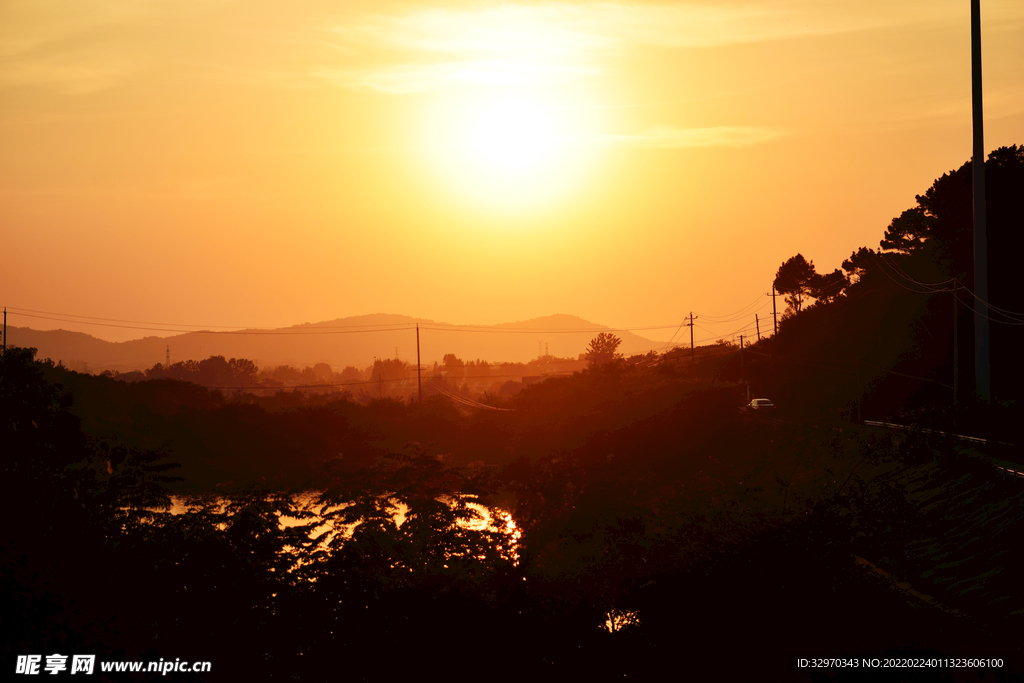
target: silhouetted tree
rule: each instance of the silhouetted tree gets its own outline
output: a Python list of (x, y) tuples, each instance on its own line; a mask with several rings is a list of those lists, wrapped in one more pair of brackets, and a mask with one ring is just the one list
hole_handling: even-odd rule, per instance
[(816, 273), (814, 268), (813, 261), (808, 262), (800, 253), (787, 260), (780, 266), (774, 281), (774, 287), (780, 293), (785, 295), (785, 300), (795, 313), (800, 313), (806, 296), (814, 296), (811, 292)]
[(406, 363), (398, 359), (376, 359), (371, 369), (371, 379), (376, 380), (383, 374), (384, 380), (393, 380), (408, 377), (412, 371), (410, 366)]
[(919, 206), (905, 211), (898, 217), (894, 218), (888, 227), (880, 244), (881, 249), (885, 251), (894, 251), (905, 254), (910, 254), (922, 248), (929, 235), (934, 218), (926, 213), (923, 207)]
[(201, 361), (189, 360), (178, 362), (166, 367), (159, 363), (145, 371), (145, 378), (150, 379), (172, 379), (200, 384), (208, 387), (250, 385), (257, 384), (259, 369), (253, 361), (244, 358), (227, 360), (222, 356), (213, 356)]
[(590, 362), (591, 366), (601, 365), (622, 357), (622, 354), (615, 353), (622, 340), (610, 333), (604, 332), (600, 332), (598, 336), (591, 340), (585, 355), (586, 359)]
[(833, 272), (825, 275), (815, 274), (812, 278), (809, 284), (809, 291), (811, 296), (821, 303), (831, 303), (841, 297), (846, 289), (850, 284), (848, 279), (839, 269), (835, 269)]
[(259, 372), (257, 365), (253, 361), (242, 358), (237, 359), (232, 358), (228, 361), (228, 365), (231, 375), (231, 382), (234, 384), (251, 385), (256, 383)]
[(312, 371), (318, 381), (324, 382), (326, 381), (330, 381), (333, 372), (331, 367), (329, 364), (321, 362), (316, 364), (312, 367)]
[(866, 247), (861, 247), (858, 250), (853, 252), (849, 258), (843, 261), (842, 266), (843, 270), (848, 273), (848, 279), (855, 283), (859, 282), (869, 268), (873, 265), (874, 255), (874, 251)]
[(362, 378), (361, 374), (357, 368), (353, 366), (346, 366), (340, 373), (336, 373), (335, 378), (343, 382), (354, 382), (358, 381)]

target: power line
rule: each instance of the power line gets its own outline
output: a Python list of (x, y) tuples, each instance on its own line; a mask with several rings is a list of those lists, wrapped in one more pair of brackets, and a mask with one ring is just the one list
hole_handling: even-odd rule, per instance
[(1024, 317), (1024, 313), (1015, 312), (995, 306), (987, 301), (984, 301), (968, 287), (958, 280), (957, 281), (960, 289), (967, 291), (974, 299), (980, 303), (983, 303), (986, 307), (997, 311), (1007, 317), (1014, 318), (1014, 316), (1020, 316)]
[(766, 301), (762, 303), (759, 307), (751, 309), (742, 314), (730, 317), (726, 317), (722, 319), (717, 319), (711, 316), (701, 315), (700, 317), (707, 319), (710, 324), (724, 324), (748, 318), (749, 316), (761, 311), (771, 303)]
[[(895, 279), (886, 268), (883, 267), (879, 269), (896, 285), (908, 291), (921, 294), (930, 294), (942, 292), (949, 292), (954, 290), (948, 288), (942, 289), (928, 289), (923, 291), (906, 286)], [(884, 263), (881, 259), (877, 259), (879, 263)]]
[(209, 334), (232, 335), (282, 335), (299, 336), (319, 334), (333, 334), (398, 331), (415, 328), (407, 323), (404, 327), (382, 327), (364, 329), (318, 328), (306, 331), (260, 330), (214, 330), (198, 329), (194, 330), (136, 326), (97, 322), (86, 322), (79, 320), (22, 313), (17, 314), (26, 317), (50, 320), (80, 324), (147, 331), (162, 331), (180, 334)]
[(668, 329), (675, 329), (676, 325), (664, 325), (662, 326), (622, 327), (616, 328), (601, 327), (597, 328), (498, 328), (481, 326), (477, 327), (466, 326), (434, 327), (422, 326), (420, 328), (434, 331), (461, 332), (506, 333), (534, 333), (541, 332), (549, 334), (566, 333), (576, 334), (581, 333), (622, 332)]
[(997, 308), (982, 300), (957, 278), (952, 278), (940, 283), (922, 283), (899, 271), (895, 271), (896, 267), (883, 260), (879, 261), (894, 269), (895, 274), (912, 283), (927, 287), (944, 285), (950, 283), (956, 283), (954, 288), (929, 289), (924, 291), (905, 286), (892, 277), (885, 268), (881, 268), (882, 272), (897, 285), (908, 291), (921, 294), (929, 294), (951, 292), (956, 296), (956, 292), (963, 290), (969, 293), (977, 301), (984, 304), (986, 308), (994, 310), (1002, 315), (1011, 319), (1010, 321), (997, 319), (980, 312), (957, 296), (957, 300), (971, 311), (992, 322), (1009, 325), (1024, 325), (1024, 321), (1013, 316), (1024, 316), (1024, 314), (1012, 312), (1005, 309)]
[(79, 318), (87, 320), (95, 320), (100, 321), (152, 325), (205, 328), (228, 328), (235, 329), (244, 328), (259, 329), (261, 326), (238, 326), (184, 324), (150, 321), (144, 321), (86, 316), (75, 314), (44, 311), (32, 309), (16, 308), (11, 308), (22, 314), (31, 313), (65, 317), (68, 318)]
[(747, 311), (760, 300), (760, 295), (753, 302), (734, 312), (721, 316), (713, 316), (705, 314), (699, 314), (698, 317), (709, 318), (713, 320), (721, 318), (729, 318), (746, 313), (748, 314), (754, 310)]
[(488, 405), (463, 397), (438, 386), (436, 382), (432, 382), (431, 385), (440, 393), (459, 402), (472, 407), (500, 411), (511, 412), (511, 410)]
[[(293, 336), (371, 332), (382, 332), (414, 330), (416, 323), (395, 323), (359, 326), (319, 326), (298, 330), (280, 329), (181, 329), (162, 327), (149, 327), (101, 322), (94, 318), (87, 318), (98, 322), (89, 322), (68, 317), (51, 316), (20, 312), (28, 309), (15, 309), (11, 311), (25, 317), (88, 325), (147, 331), (161, 331), (182, 334), (192, 333), (234, 335), (289, 335)], [(607, 332), (625, 332), (668, 329), (675, 329), (676, 325), (626, 327), (566, 328), (509, 328), (493, 326), (430, 326), (421, 324), (421, 329), (444, 332), (519, 333), (526, 333), (530, 334), (540, 332), (552, 334), (564, 333), (571, 334)], [(224, 328), (231, 326), (217, 326)], [(151, 323), (157, 325), (163, 323)]]
[[(954, 388), (940, 381), (930, 378), (916, 376), (888, 369), (868, 363), (864, 361), (843, 361), (841, 360), (837, 362), (848, 367), (851, 365), (858, 364), (873, 368), (887, 373), (921, 381), (932, 382), (949, 389)], [(775, 358), (773, 359), (777, 360), (833, 370), (838, 369), (838, 365), (827, 365), (790, 357), (785, 358)], [(750, 352), (768, 358), (774, 358), (767, 354), (747, 349)]]
[[(209, 325), (174, 323), (151, 321), (144, 321), (86, 316), (76, 314), (62, 313), (23, 308), (10, 307), (12, 311), (16, 311), (23, 315), (30, 313), (53, 316), (57, 316), (61, 319), (76, 318), (99, 321), (129, 323), (137, 325), (158, 325), (164, 327), (184, 327), (195, 328), (199, 331), (207, 331), (207, 328), (219, 328), (231, 330), (264, 330), (281, 329), (264, 326), (224, 325)], [(321, 329), (349, 329), (369, 327), (404, 327), (411, 323), (384, 323), (367, 325), (317, 326)], [(77, 322), (74, 320), (64, 320), (68, 322)]]
[(935, 283), (926, 283), (918, 281), (905, 272), (899, 265), (891, 255), (879, 252), (874, 255), (880, 259), (905, 279), (917, 285), (930, 288), (937, 287), (941, 287), (950, 283), (957, 282), (957, 278), (951, 278), (941, 282)]
[(992, 318), (986, 314), (980, 312), (969, 304), (961, 299), (954, 292), (954, 295), (960, 303), (964, 305), (969, 310), (979, 315), (992, 322), (1008, 325), (1017, 326), (1024, 326), (1024, 321), (1014, 320), (1012, 321), (1000, 320)]
[(677, 336), (682, 330), (686, 324), (684, 320), (673, 333), (667, 342), (657, 351), (654, 353), (660, 354), (664, 352), (668, 347), (672, 345)]

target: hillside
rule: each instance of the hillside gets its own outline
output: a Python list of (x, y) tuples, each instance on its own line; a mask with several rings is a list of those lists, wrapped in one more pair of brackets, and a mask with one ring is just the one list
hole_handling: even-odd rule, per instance
[[(72, 369), (97, 372), (109, 369), (123, 372), (164, 363), (169, 346), (172, 362), (221, 355), (227, 358), (249, 358), (262, 367), (286, 364), (300, 367), (325, 362), (338, 369), (351, 365), (361, 368), (372, 364), (375, 357), (390, 358), (397, 356), (404, 360), (416, 362), (416, 323), (420, 325), (421, 360), (429, 365), (451, 352), (464, 359), (482, 359), (494, 362), (525, 362), (538, 356), (538, 340), (545, 345), (545, 352), (558, 357), (577, 357), (597, 333), (610, 328), (571, 315), (559, 314), (490, 326), (460, 326), (396, 314), (373, 314), (298, 325), (287, 328), (227, 332), (199, 331), (165, 337), (150, 336), (126, 342), (108, 342), (83, 333), (60, 330), (45, 331), (9, 326), (9, 344), (38, 348), (38, 357), (59, 360)], [(662, 344), (629, 332), (615, 332), (623, 341), (618, 350), (628, 356), (660, 348)]]

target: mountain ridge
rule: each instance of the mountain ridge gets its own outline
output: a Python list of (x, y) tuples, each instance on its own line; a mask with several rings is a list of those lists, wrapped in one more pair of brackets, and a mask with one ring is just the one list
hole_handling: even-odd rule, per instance
[(416, 363), (416, 324), (420, 325), (421, 361), (429, 365), (450, 352), (466, 360), (483, 359), (492, 362), (525, 362), (544, 354), (577, 358), (597, 332), (612, 331), (623, 340), (619, 352), (630, 355), (660, 348), (663, 344), (627, 331), (621, 331), (569, 314), (560, 313), (493, 325), (461, 325), (393, 313), (375, 313), (275, 328), (251, 328), (229, 331), (197, 330), (161, 337), (152, 335), (123, 342), (109, 342), (85, 333), (60, 329), (41, 331), (26, 327), (8, 327), (8, 344), (38, 348), (38, 357), (60, 361), (73, 370), (96, 372), (107, 370), (126, 371), (144, 369), (165, 361), (170, 346), (171, 363), (189, 359), (199, 360), (214, 355), (254, 360), (261, 368), (287, 364), (300, 367), (324, 361), (337, 369), (350, 365), (362, 368), (372, 364), (375, 358), (396, 357)]

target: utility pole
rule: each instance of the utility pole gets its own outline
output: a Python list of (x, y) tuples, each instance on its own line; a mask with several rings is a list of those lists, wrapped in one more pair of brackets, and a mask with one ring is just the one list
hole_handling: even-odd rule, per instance
[(973, 211), (974, 219), (974, 293), (976, 297), (975, 306), (975, 377), (976, 391), (981, 400), (987, 402), (991, 395), (989, 344), (987, 253), (985, 175), (984, 170), (985, 155), (983, 125), (983, 102), (980, 0), (971, 0), (972, 87), (973, 150), (972, 163)]
[(755, 321), (757, 332), (758, 341), (762, 340), (761, 339), (759, 328), (759, 321), (758, 316), (759, 315), (755, 314)]
[(416, 327), (417, 353), (417, 370), (418, 392), (418, 396), (419, 402), (422, 402), (422, 394), (421, 371), (420, 348), (420, 342), (419, 327), (417, 322)]
[(742, 375), (746, 390), (747, 401), (751, 401), (750, 390), (749, 380), (746, 377), (745, 373), (744, 352), (743, 354), (744, 346), (744, 335), (739, 335), (740, 340), (741, 374)]
[(858, 376), (861, 380), (861, 386), (858, 391), (857, 406), (857, 424), (863, 424), (862, 417), (862, 410), (861, 412), (863, 394), (866, 390), (866, 383), (864, 379), (864, 366), (862, 362), (858, 366)]
[(694, 362), (694, 348), (693, 325), (693, 321), (695, 317), (691, 311), (688, 318), (689, 322), (684, 324), (690, 327), (691, 345), (691, 366)]
[(956, 283), (954, 283), (952, 295), (953, 313), (953, 375), (952, 379), (953, 393), (953, 406), (955, 411), (958, 404), (958, 399), (959, 361), (958, 336), (959, 323), (958, 319), (959, 315), (958, 299), (956, 295), (957, 288)]
[(778, 324), (776, 304), (776, 291), (774, 285), (773, 285), (771, 294), (766, 294), (766, 296), (771, 296), (773, 301), (773, 312), (774, 330), (774, 334), (777, 335), (778, 333)]
[(166, 362), (165, 369), (170, 367), (170, 358), (169, 345), (167, 345), (166, 348)]

